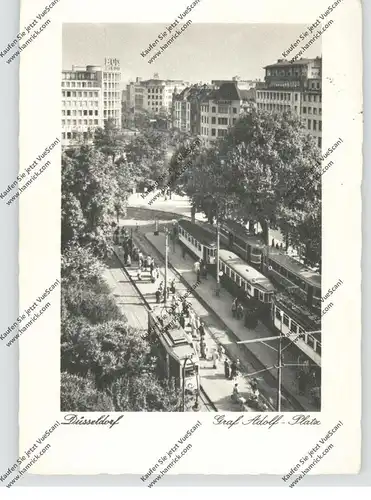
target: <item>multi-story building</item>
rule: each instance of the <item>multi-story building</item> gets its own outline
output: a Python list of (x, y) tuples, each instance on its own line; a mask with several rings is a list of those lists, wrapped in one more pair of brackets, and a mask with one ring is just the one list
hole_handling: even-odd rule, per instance
[(141, 78), (137, 77), (135, 82), (129, 82), (126, 88), (126, 108), (133, 111), (136, 109), (144, 109), (144, 88), (141, 83)]
[(249, 106), (248, 96), (244, 90), (239, 90), (236, 81), (222, 83), (219, 89), (212, 90), (203, 100), (201, 104), (200, 123), (200, 135), (202, 140), (205, 145), (210, 145), (218, 139), (226, 135), (229, 127), (234, 125), (240, 116), (244, 111), (245, 107)]
[(162, 80), (158, 78), (153, 78), (153, 79), (142, 81), (140, 85), (144, 88), (143, 95), (143, 102), (144, 108), (153, 112), (158, 113), (162, 112), (167, 113), (171, 113), (172, 109), (172, 104), (173, 94), (179, 92), (185, 88), (188, 84), (181, 80)]
[(73, 145), (80, 137), (87, 141), (91, 136), (90, 132), (96, 128), (103, 126), (103, 97), (102, 90), (98, 76), (99, 67), (92, 66), (88, 66), (84, 68), (73, 66), (71, 70), (66, 70), (62, 71), (62, 146)]
[(315, 137), (318, 147), (322, 147), (322, 59), (318, 57), (314, 59), (300, 59), (294, 62), (282, 59), (278, 60), (275, 64), (269, 65), (264, 68), (266, 72), (265, 79), (265, 83), (257, 84), (256, 91), (256, 104), (258, 109), (278, 111), (291, 111), (298, 114), (308, 132)]
[(196, 84), (186, 88), (178, 94), (174, 94), (173, 98), (172, 121), (173, 128), (177, 129), (182, 132), (187, 132), (196, 135), (201, 135), (201, 101), (213, 90), (214, 86), (205, 84)]
[(119, 61), (115, 59), (106, 59), (104, 67), (91, 65), (84, 67), (72, 66), (72, 70), (62, 70), (62, 146), (71, 146), (81, 139), (90, 142), (93, 137), (93, 133), (96, 128), (104, 126), (104, 121), (112, 117), (117, 127), (121, 128), (121, 92), (120, 88), (121, 74), (119, 67)]

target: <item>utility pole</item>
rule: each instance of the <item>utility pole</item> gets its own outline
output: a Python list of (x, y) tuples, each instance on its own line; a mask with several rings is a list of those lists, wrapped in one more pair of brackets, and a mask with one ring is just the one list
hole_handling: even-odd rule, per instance
[(282, 378), (282, 311), (281, 314), (281, 328), (279, 334), (278, 358), (278, 375), (277, 379), (278, 379), (277, 400), (277, 412), (281, 412), (281, 400)]
[(167, 301), (167, 297), (168, 277), (168, 249), (169, 251), (168, 244), (168, 229), (166, 226), (165, 231), (165, 274), (164, 293), (164, 302), (166, 305)]

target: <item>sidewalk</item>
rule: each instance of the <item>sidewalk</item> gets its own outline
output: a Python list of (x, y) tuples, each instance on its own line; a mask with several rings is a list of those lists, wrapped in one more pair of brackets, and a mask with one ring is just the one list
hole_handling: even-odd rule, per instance
[[(207, 360), (200, 359), (200, 379), (201, 385), (218, 410), (222, 412), (239, 411), (239, 406), (231, 401), (231, 396), (234, 385), (237, 382), (242, 396), (246, 397), (251, 391), (250, 386), (243, 376), (239, 376), (236, 382), (226, 379), (224, 372), (224, 358), (218, 365), (216, 369), (213, 368), (213, 363), (211, 356), (213, 350), (217, 348), (217, 344), (210, 334), (208, 327), (205, 332), (205, 340), (207, 347)], [(163, 280), (163, 276), (164, 268), (159, 268), (162, 275), (157, 283), (152, 283), (148, 272), (142, 273), (142, 281), (137, 281), (137, 262), (130, 267), (126, 268), (132, 278), (150, 305), (155, 304), (155, 292), (158, 288), (159, 282)], [(200, 303), (190, 295), (187, 299), (196, 314), (204, 320), (208, 313)], [(184, 295), (189, 289), (179, 282), (171, 270), (169, 270), (169, 280), (175, 279), (176, 283), (176, 294), (180, 296)], [(115, 246), (115, 251), (122, 261), (124, 261), (124, 252), (117, 246)], [(224, 332), (214, 328), (214, 335), (222, 335)], [(191, 337), (191, 328), (186, 326), (186, 330)], [(171, 296), (169, 302), (171, 304)]]
[[(230, 329), (239, 340), (247, 340), (265, 337), (274, 336), (273, 332), (260, 322), (255, 330), (245, 327), (242, 320), (232, 318), (231, 310), (233, 298), (227, 290), (222, 287), (220, 297), (215, 296), (216, 281), (210, 274), (207, 280), (203, 279), (196, 292), (214, 312), (217, 317)], [(221, 331), (213, 322), (207, 310), (195, 299), (190, 301), (196, 312), (209, 328), (212, 335), (217, 341), (223, 345), (232, 358), (239, 358), (242, 363), (243, 347), (236, 344), (225, 331)], [(183, 260), (180, 246), (177, 242), (174, 254), (172, 244), (169, 249), (169, 261), (190, 286), (197, 280), (193, 269), (194, 259), (188, 254)], [(306, 408), (310, 411), (318, 411), (307, 396), (299, 396), (297, 386), (296, 371), (290, 367), (285, 367), (282, 371), (282, 385)], [(277, 364), (277, 351), (261, 343), (249, 344), (249, 349), (267, 368)], [(164, 256), (165, 250), (165, 239), (162, 235), (156, 236), (148, 232), (145, 236)], [(259, 387), (264, 388), (264, 393), (270, 395), (271, 402), (275, 405), (276, 389), (269, 386), (257, 375)], [(284, 349), (284, 359), (286, 363), (296, 363), (288, 349)], [(276, 349), (278, 345), (277, 340), (269, 341), (269, 345)], [(252, 373), (255, 369), (250, 365), (247, 373)], [(275, 378), (278, 372), (274, 368), (271, 372)], [(282, 399), (282, 410), (285, 411), (284, 397)], [(233, 386), (230, 384), (228, 394), (232, 392)], [(212, 398), (212, 389), (210, 389), (210, 397)], [(204, 383), (206, 392), (209, 392)]]

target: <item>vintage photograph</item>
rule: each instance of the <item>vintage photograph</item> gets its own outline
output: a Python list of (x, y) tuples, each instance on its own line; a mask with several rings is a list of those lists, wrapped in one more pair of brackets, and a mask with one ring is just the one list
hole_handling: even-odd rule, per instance
[(193, 24), (185, 10), (182, 18), (170, 24), (62, 24), (61, 116), (61, 412), (319, 412), (321, 408), (321, 317), (332, 308), (331, 296), (342, 284), (341, 280), (321, 296), (321, 178), (333, 166), (331, 155), (343, 140), (322, 146), (322, 48), (316, 25), (306, 24)]

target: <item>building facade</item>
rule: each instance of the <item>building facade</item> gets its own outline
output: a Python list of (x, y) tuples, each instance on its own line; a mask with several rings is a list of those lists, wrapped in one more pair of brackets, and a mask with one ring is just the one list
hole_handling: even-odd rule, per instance
[(228, 128), (235, 124), (246, 107), (250, 105), (247, 100), (247, 96), (243, 95), (243, 91), (240, 91), (235, 81), (222, 83), (219, 89), (211, 91), (203, 100), (201, 104), (200, 121), (200, 136), (203, 143), (207, 146), (212, 144), (218, 139), (223, 137), (227, 134)]
[(172, 127), (182, 132), (190, 133), (193, 135), (201, 135), (201, 104), (204, 98), (206, 98), (214, 88), (214, 85), (200, 84), (196, 84), (190, 87), (186, 87), (183, 91), (178, 94), (174, 94), (173, 98), (172, 119)]
[(274, 64), (265, 67), (266, 74), (264, 83), (257, 84), (256, 93), (256, 105), (258, 109), (273, 111), (290, 111), (296, 113), (300, 117), (305, 128), (315, 139), (318, 147), (322, 148), (322, 59), (318, 57), (314, 59), (300, 59), (292, 63), (286, 60), (279, 60)]
[(104, 67), (90, 65), (85, 67), (73, 66), (71, 70), (63, 70), (61, 83), (62, 101), (62, 146), (73, 146), (82, 141), (87, 142), (92, 142), (94, 130), (99, 127), (103, 127), (105, 120), (112, 118), (117, 127), (121, 128), (121, 92), (120, 87), (121, 75), (118, 59), (106, 59)]
[(172, 107), (173, 94), (182, 91), (187, 85), (187, 83), (181, 80), (162, 80), (158, 78), (153, 78), (153, 79), (142, 81), (141, 85), (143, 89), (143, 107), (146, 109), (155, 113), (171, 113)]

